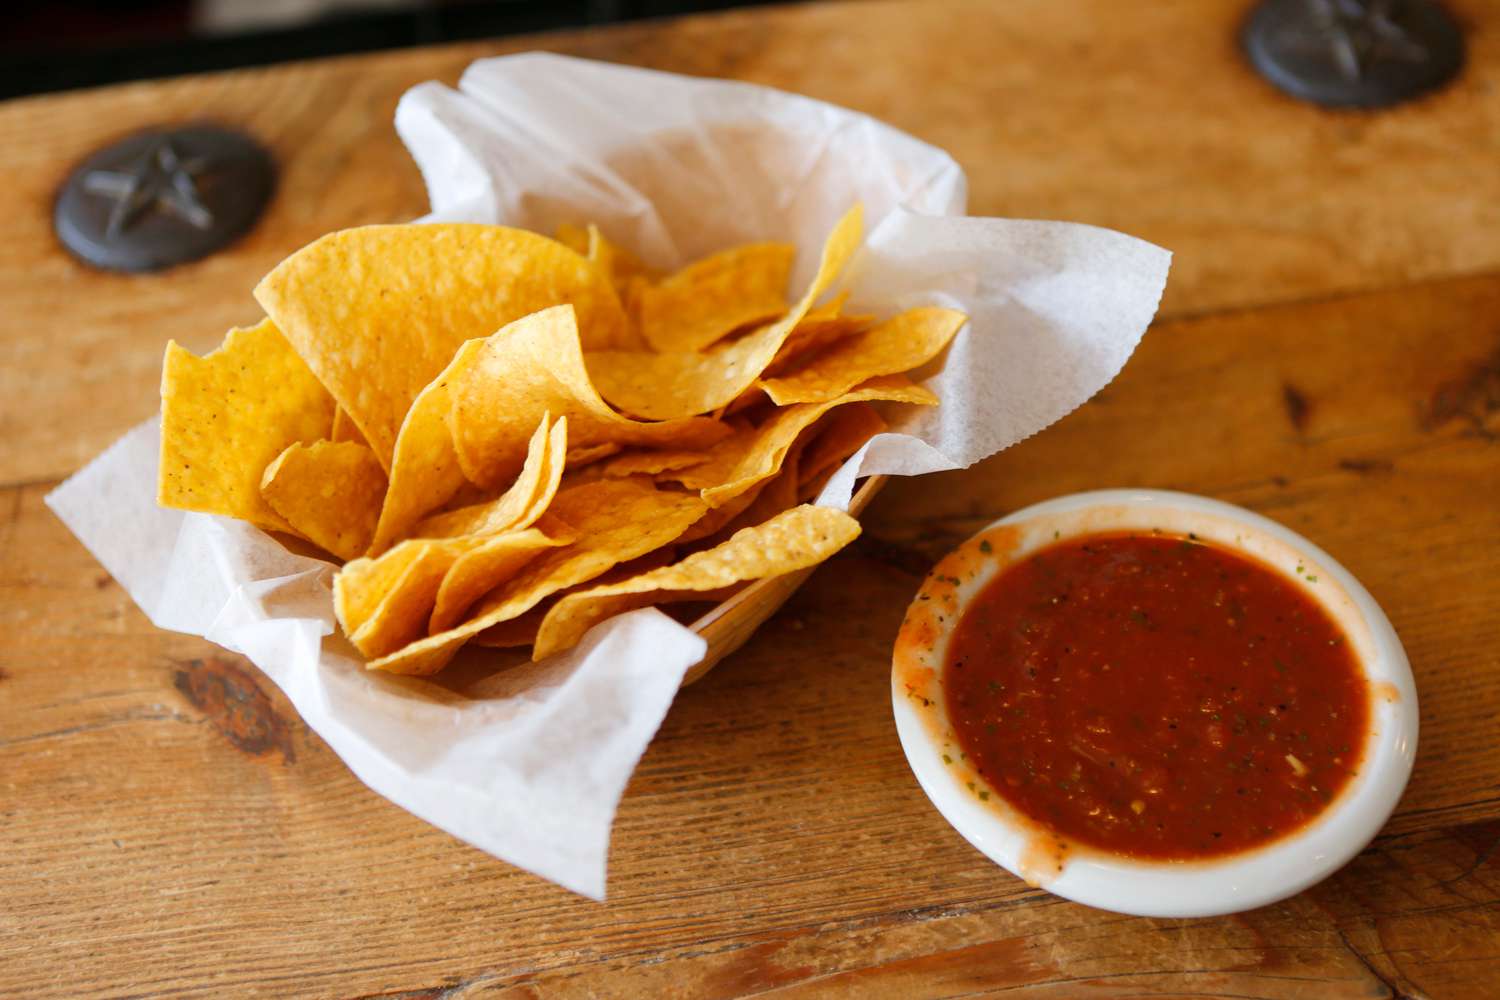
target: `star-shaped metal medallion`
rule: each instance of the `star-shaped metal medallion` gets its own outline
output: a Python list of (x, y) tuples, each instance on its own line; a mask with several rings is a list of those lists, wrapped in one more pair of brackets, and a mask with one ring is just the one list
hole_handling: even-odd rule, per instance
[(93, 154), (75, 169), (60, 191), (52, 216), (60, 241), (79, 258), (98, 267), (129, 272), (153, 271), (206, 256), (232, 241), (252, 226), (274, 190), (274, 168), (268, 153), (248, 135), (217, 126), (193, 125), (168, 130), (158, 129), (132, 135)]
[(1349, 80), (1359, 79), (1371, 68), (1386, 60), (1421, 62), (1429, 57), (1428, 48), (1394, 19), (1401, 0), (1312, 0), (1313, 16), (1318, 28), (1318, 42), (1329, 46), (1340, 72)]
[(184, 159), (180, 157), (169, 136), (161, 136), (154, 141), (129, 169), (93, 169), (82, 174), (83, 190), (108, 198), (113, 202), (106, 228), (106, 239), (116, 239), (149, 209), (159, 209), (173, 213), (196, 228), (206, 230), (214, 223), (213, 214), (200, 198), (195, 179), (213, 167), (210, 157), (200, 156)]
[(1297, 97), (1332, 106), (1377, 107), (1396, 103), (1442, 85), (1456, 74), (1463, 63), (1464, 41), (1456, 23), (1436, 0), (1264, 0), (1250, 15), (1243, 33), (1243, 43), (1254, 66), (1277, 87)]

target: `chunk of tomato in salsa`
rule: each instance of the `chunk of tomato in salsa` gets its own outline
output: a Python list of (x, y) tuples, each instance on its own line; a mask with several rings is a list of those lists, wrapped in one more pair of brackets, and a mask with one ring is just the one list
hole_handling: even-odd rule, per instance
[(974, 598), (955, 627), (943, 671), (947, 710), (963, 752), (992, 789), (1019, 811), (1074, 842), (1134, 858), (1184, 860), (1232, 853), (1265, 844), (1303, 826), (1325, 809), (1356, 773), (1369, 724), (1368, 684), (1339, 625), (1296, 582), (1244, 555), (1189, 537), (1125, 533), (1089, 535), (1056, 543), (1005, 569)]

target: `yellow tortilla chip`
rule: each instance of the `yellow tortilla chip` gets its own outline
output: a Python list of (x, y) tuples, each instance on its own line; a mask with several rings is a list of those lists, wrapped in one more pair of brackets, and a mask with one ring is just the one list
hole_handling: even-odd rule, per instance
[(261, 495), (292, 527), (295, 532), (346, 562), (365, 553), (373, 536), (386, 486), (386, 474), (367, 445), (351, 442), (319, 441), (309, 445), (299, 443), (291, 445), (266, 468), (261, 481)]
[(435, 592), (427, 627), (428, 634), (437, 634), (453, 627), (463, 620), (465, 613), (479, 599), (514, 576), (538, 552), (533, 532), (540, 531), (551, 543), (548, 547), (570, 544), (576, 540), (576, 535), (570, 527), (554, 518), (544, 517), (535, 528), (514, 530), (485, 538), (461, 553), (447, 570)]
[(336, 408), (334, 415), (332, 428), (329, 437), (334, 443), (349, 442), (368, 445), (366, 441), (346, 412), (341, 408)]
[[(425, 636), (443, 585), (452, 570), (466, 559), (482, 552), (477, 563), (487, 575), (488, 585), (478, 591), (479, 595), (505, 580), (545, 550), (568, 544), (570, 537), (554, 537), (537, 527), (487, 536), (467, 536), (450, 539), (416, 539), (403, 542), (378, 559), (358, 559), (351, 562), (335, 578), (335, 609), (350, 640), (366, 657), (378, 657), (394, 651)], [(473, 563), (464, 578), (472, 578)]]
[(744, 391), (727, 405), (716, 410), (714, 415), (721, 419), (734, 415), (768, 401), (768, 397), (758, 385), (754, 385)]
[(779, 376), (802, 365), (828, 347), (865, 330), (874, 322), (874, 317), (865, 315), (848, 315), (815, 320), (810, 315), (793, 330), (763, 374), (763, 378)]
[(692, 489), (700, 489), (705, 500), (715, 508), (777, 473), (783, 459), (801, 432), (835, 406), (864, 401), (885, 400), (922, 405), (935, 405), (938, 399), (928, 390), (899, 375), (874, 378), (839, 398), (821, 403), (800, 404), (778, 409), (761, 425), (740, 431), (711, 449), (706, 462), (677, 472), (666, 473), (662, 478), (671, 478)]
[(449, 422), (462, 470), (474, 482), (494, 489), (516, 475), (524, 459), (527, 438), (544, 412), (568, 418), (570, 447), (608, 443), (699, 449), (728, 435), (729, 429), (717, 421), (699, 416), (659, 423), (642, 423), (617, 414), (599, 397), (586, 372), (573, 309), (563, 305), (537, 312), (513, 323), (479, 344), (472, 357), (450, 371), (448, 380), (454, 403)]
[(815, 357), (804, 366), (781, 377), (767, 379), (760, 383), (772, 401), (779, 406), (833, 399), (870, 377), (906, 372), (925, 364), (946, 347), (967, 318), (963, 313), (943, 308), (916, 308), (901, 314), (862, 333), (843, 339)]
[(818, 498), (837, 470), (837, 466), (828, 466), (821, 472), (814, 475), (810, 478), (804, 478), (798, 488), (798, 498), (804, 502), (813, 502)]
[(271, 530), (290, 531), (292, 526), (261, 496), (260, 483), (265, 468), (290, 445), (324, 439), (331, 429), (335, 401), (269, 319), (253, 327), (231, 330), (219, 348), (199, 359), (174, 341), (166, 347), (161, 384), (162, 418), (158, 502), (164, 506), (231, 516)]
[(809, 309), (804, 315), (803, 323), (811, 323), (824, 321), (840, 317), (850, 295), (848, 289), (838, 293), (832, 298), (822, 304)]
[(612, 286), (591, 263), (559, 243), (533, 233), (504, 227), (467, 224), (415, 224), (355, 228), (323, 237), (284, 260), (255, 288), (256, 298), (362, 432), (385, 467), (389, 469), (402, 422), (413, 401), (449, 363), (463, 341), (489, 336), (517, 318), (566, 302), (575, 308), (583, 340), (597, 349), (631, 344), (633, 339), (624, 311)]
[(757, 243), (738, 247), (706, 257), (669, 276), (659, 284), (643, 287), (638, 291), (639, 323), (647, 343), (657, 352), (701, 351), (738, 328), (780, 315), (786, 310), (785, 291), (795, 255), (795, 246), (783, 243)]
[(466, 483), (455, 449), (448, 420), (453, 398), (452, 383), (455, 371), (466, 365), (480, 351), (481, 341), (468, 341), (461, 346), (450, 363), (415, 399), (404, 417), (390, 465), (390, 482), (368, 555), (378, 556), (406, 534), (425, 515), (452, 499)]
[(826, 291), (860, 244), (862, 209), (857, 205), (840, 220), (825, 244), (816, 277), (797, 304), (782, 318), (740, 338), (703, 351), (675, 351), (664, 353), (622, 350), (595, 350), (587, 356), (588, 369), (601, 395), (620, 410), (643, 419), (669, 420), (713, 411), (728, 404), (753, 385), (816, 300)]
[(352, 637), (378, 616), (381, 606), (413, 564), (428, 549), (417, 545), (409, 545), (390, 552), (378, 559), (362, 558), (350, 561), (334, 576), (333, 593), (335, 614), (346, 636)]
[(570, 223), (562, 223), (556, 229), (555, 240), (582, 256), (587, 256), (589, 251), (589, 228)]
[(441, 633), (461, 622), (465, 613), (476, 601), (514, 576), (537, 552), (534, 541), (524, 539), (539, 529), (555, 545), (571, 544), (577, 537), (571, 528), (553, 518), (544, 518), (536, 528), (512, 531), (490, 537), (462, 554), (443, 577), (436, 594), (427, 630), (430, 634)]
[(570, 469), (565, 472), (560, 489), (565, 491), (589, 483), (597, 482), (606, 478), (604, 471), (604, 463), (596, 462)]
[[(745, 527), (762, 524), (776, 516), (797, 506), (800, 502), (799, 493), (802, 480), (799, 470), (806, 439), (805, 435), (798, 438), (783, 460), (779, 472), (749, 493), (755, 498), (739, 515), (728, 522), (721, 531), (730, 534)], [(723, 507), (715, 508), (716, 512), (733, 506), (738, 498)]]
[[(374, 607), (370, 618), (352, 631), (345, 624), (345, 631), (352, 643), (367, 657), (375, 657), (399, 648), (421, 637), (424, 633), (438, 585), (451, 562), (451, 553), (442, 551), (436, 543), (411, 542), (414, 551), (410, 553), (393, 551), (403, 571), (389, 582)], [(341, 573), (334, 582), (364, 580), (364, 573)], [(384, 584), (387, 574), (381, 573), (380, 582)], [(355, 566), (362, 560), (355, 560), (348, 565)]]
[[(698, 523), (704, 525), (713, 523), (717, 514), (717, 530), (706, 532), (701, 537), (716, 543), (747, 527), (761, 524), (801, 503), (803, 478), (800, 472), (802, 457), (809, 442), (809, 433), (805, 432), (799, 435), (781, 463), (780, 469), (775, 475), (713, 510)], [(870, 404), (860, 403), (853, 406), (867, 406)], [(699, 525), (695, 525), (686, 540)]]
[(470, 644), (490, 648), (513, 648), (529, 646), (534, 642), (545, 612), (543, 607), (538, 607), (515, 619), (499, 623), (479, 633), (470, 640)]
[(574, 646), (588, 629), (634, 604), (628, 598), (657, 591), (712, 590), (742, 581), (777, 576), (820, 563), (852, 541), (860, 532), (858, 521), (844, 512), (828, 508), (801, 506), (783, 513), (758, 526), (744, 529), (717, 547), (688, 556), (680, 562), (619, 583), (597, 587), (564, 596), (546, 613), (533, 648), (533, 659), (540, 659)]
[(646, 281), (650, 275), (644, 265), (631, 254), (610, 242), (597, 227), (591, 224), (587, 229), (585, 254), (606, 276), (624, 302), (631, 286), (637, 280)]
[(582, 446), (568, 450), (565, 459), (566, 468), (571, 469), (584, 467), (615, 454), (621, 450), (621, 445), (613, 442), (602, 442), (597, 444)]
[[(583, 587), (619, 582), (669, 564), (675, 557), (674, 547), (669, 544), (644, 555), (616, 565), (609, 570), (589, 580), (551, 595), (517, 618), (502, 622), (484, 630), (473, 637), (468, 644), (496, 648), (511, 648), (531, 645), (546, 614), (560, 597)], [(714, 591), (703, 595), (693, 594), (694, 599), (701, 597), (713, 598), (723, 591)], [(562, 524), (552, 518), (553, 523)]]
[(606, 463), (602, 471), (605, 476), (616, 478), (640, 474), (649, 475), (688, 468), (706, 461), (707, 455), (704, 451), (682, 450), (635, 450), (622, 454)]
[(368, 667), (403, 674), (426, 675), (442, 669), (468, 639), (497, 624), (517, 618), (551, 594), (594, 578), (617, 564), (652, 551), (672, 541), (706, 510), (700, 497), (666, 490), (658, 491), (650, 481), (639, 478), (591, 482), (559, 493), (551, 511), (577, 534), (575, 543), (540, 556), (480, 602), (476, 614), (463, 624), (411, 644), (390, 655), (369, 662)]
[[(655, 607), (669, 614), (686, 624), (699, 615), (688, 611), (680, 612), (673, 606), (687, 604), (720, 604), (733, 596), (747, 584), (743, 582), (709, 590), (663, 590), (602, 598), (612, 604), (604, 618), (612, 618), (643, 607)], [(547, 612), (555, 605), (555, 601), (550, 604), (545, 603), (513, 622), (507, 622), (485, 631), (470, 641), (474, 645), (510, 648), (534, 645)]]
[(643, 276), (635, 275), (626, 280), (624, 291), (620, 293), (623, 306), (630, 319), (632, 327), (638, 332), (641, 299), (652, 282)]
[(491, 534), (530, 527), (545, 511), (556, 494), (564, 470), (567, 447), (567, 421), (565, 417), (549, 424), (549, 415), (545, 413), (532, 436), (522, 470), (508, 490), (497, 498), (431, 516), (418, 523), (411, 534), (419, 538), (442, 538), (478, 534)]
[(866, 402), (839, 407), (827, 415), (814, 429), (816, 435), (802, 453), (799, 475), (802, 484), (807, 484), (826, 471), (835, 469), (872, 437), (886, 429), (887, 424), (874, 407)]
[(681, 543), (692, 543), (717, 534), (729, 524), (736, 521), (748, 508), (755, 504), (767, 484), (763, 482), (754, 485), (738, 495), (728, 499), (720, 506), (709, 510), (677, 539)]

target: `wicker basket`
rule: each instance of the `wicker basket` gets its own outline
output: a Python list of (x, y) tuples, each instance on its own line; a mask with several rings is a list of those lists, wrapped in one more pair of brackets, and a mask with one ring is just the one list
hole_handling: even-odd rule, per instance
[[(765, 621), (776, 612), (817, 567), (813, 566), (791, 573), (756, 581), (723, 602), (693, 623), (691, 627), (708, 642), (707, 652), (701, 661), (689, 669), (683, 680), (685, 686), (700, 678), (719, 662), (742, 646)], [(864, 482), (851, 499), (849, 513), (857, 517), (868, 505), (885, 483), (886, 476), (871, 476)]]

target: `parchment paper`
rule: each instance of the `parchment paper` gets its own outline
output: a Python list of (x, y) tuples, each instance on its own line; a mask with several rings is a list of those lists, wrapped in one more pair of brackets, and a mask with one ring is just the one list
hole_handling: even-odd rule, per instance
[[(1084, 402), (1119, 372), (1156, 310), (1170, 261), (1166, 251), (1117, 233), (1076, 224), (965, 218), (965, 175), (948, 155), (864, 116), (797, 96), (739, 83), (692, 79), (540, 53), (476, 62), (454, 90), (432, 82), (411, 89), (398, 107), (395, 126), (425, 175), (435, 219), (499, 222), (551, 233), (560, 222), (596, 222), (610, 238), (663, 269), (737, 242), (792, 238), (801, 249), (792, 293), (809, 279), (824, 235), (855, 200), (863, 203), (870, 235), (846, 279), (854, 309), (886, 315), (917, 304), (953, 305), (972, 318), (947, 353), (924, 374), (943, 404), (914, 414), (895, 412), (892, 431), (875, 437), (830, 481), (818, 502), (846, 507), (856, 477), (877, 473), (909, 475), (969, 465), (1040, 430)], [(599, 625), (576, 649), (545, 662), (496, 670), (497, 652), (474, 650), (433, 681), (371, 674), (334, 626), (328, 564), (291, 554), (258, 530), (226, 518), (161, 509), (154, 503), (159, 430), (153, 419), (136, 428), (48, 497), (48, 503), (159, 627), (196, 634), (253, 660), (287, 695), (305, 720), (369, 787), (424, 819), (487, 852), (585, 895), (603, 899), (609, 830), (624, 785), (705, 643), (694, 633), (654, 610), (640, 610)]]

